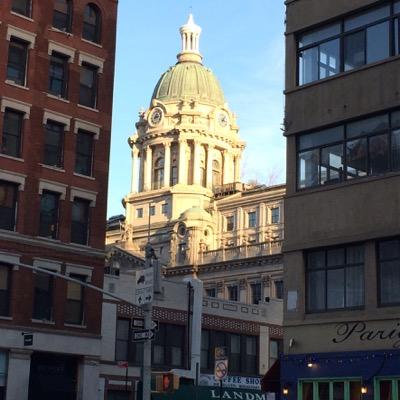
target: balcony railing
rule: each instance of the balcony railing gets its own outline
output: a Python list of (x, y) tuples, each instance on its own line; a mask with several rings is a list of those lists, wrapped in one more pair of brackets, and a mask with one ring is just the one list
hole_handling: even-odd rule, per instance
[(277, 254), (281, 253), (281, 251), (283, 240), (276, 240), (269, 242), (264, 242), (224, 248), (213, 250), (200, 252), (199, 256), (200, 264), (204, 264), (247, 258)]

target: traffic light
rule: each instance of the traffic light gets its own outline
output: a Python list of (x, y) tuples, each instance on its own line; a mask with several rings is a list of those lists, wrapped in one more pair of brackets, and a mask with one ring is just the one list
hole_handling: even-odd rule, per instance
[(179, 389), (179, 376), (175, 375), (172, 373), (160, 373), (156, 375), (156, 391), (159, 392), (171, 392), (175, 390)]

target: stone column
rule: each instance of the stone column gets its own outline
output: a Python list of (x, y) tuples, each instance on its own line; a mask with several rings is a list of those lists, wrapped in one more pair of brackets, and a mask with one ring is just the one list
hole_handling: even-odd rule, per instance
[(235, 174), (234, 178), (235, 182), (240, 182), (241, 180), (241, 155), (237, 155), (235, 158)]
[(145, 170), (144, 183), (144, 191), (147, 191), (151, 190), (152, 172), (152, 149), (150, 145), (149, 144), (146, 148)]
[(208, 145), (207, 154), (207, 159), (206, 174), (206, 178), (207, 188), (212, 189), (212, 167), (213, 155), (214, 147), (210, 145)]
[(144, 190), (144, 180), (145, 162), (145, 154), (143, 149), (142, 148), (139, 152), (140, 161), (139, 174), (139, 192), (145, 191)]
[(193, 184), (197, 185), (201, 185), (200, 178), (200, 155), (201, 145), (199, 141), (198, 140), (194, 140), (193, 161)]
[(15, 349), (11, 349), (9, 352), (8, 366), (7, 381), (6, 400), (27, 400), (28, 398), (29, 381), (30, 371), (31, 357), (32, 351), (23, 350)]
[(170, 186), (170, 181), (171, 161), (171, 142), (169, 141), (164, 143), (164, 178), (163, 187), (167, 187)]
[(79, 372), (78, 387), (78, 399), (86, 400), (87, 399), (98, 399), (99, 385), (99, 371), (100, 373), (99, 361), (96, 359), (92, 359), (88, 357), (84, 357), (80, 364), (78, 368)]
[(187, 184), (187, 172), (186, 153), (187, 143), (186, 139), (179, 139), (179, 152), (178, 173), (178, 183), (181, 184)]
[(229, 174), (230, 170), (229, 161), (229, 154), (227, 150), (225, 148), (222, 152), (222, 169), (223, 167), (222, 174), (222, 183), (223, 185), (229, 183)]
[(137, 177), (138, 173), (137, 168), (138, 158), (139, 152), (137, 148), (135, 146), (132, 150), (132, 165), (131, 174), (132, 172), (131, 181), (131, 192), (136, 193), (138, 190), (138, 184)]

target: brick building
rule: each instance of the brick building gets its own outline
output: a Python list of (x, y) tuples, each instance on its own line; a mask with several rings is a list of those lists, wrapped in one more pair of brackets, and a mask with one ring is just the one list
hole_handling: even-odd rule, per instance
[[(34, 272), (17, 264), (22, 263), (41, 267), (89, 282), (99, 287), (103, 285), (106, 206), (114, 65), (117, 0), (2, 0), (0, 4), (0, 283), (0, 399), (69, 399), (73, 398), (92, 399), (98, 389), (98, 360), (100, 353), (101, 295), (65, 280)], [(33, 332), (33, 345), (24, 346), (24, 332)]]

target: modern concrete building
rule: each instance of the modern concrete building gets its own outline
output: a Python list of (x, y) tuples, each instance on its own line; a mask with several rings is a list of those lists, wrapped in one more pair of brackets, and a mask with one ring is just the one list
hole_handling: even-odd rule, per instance
[[(205, 380), (210, 382), (214, 365), (213, 354), (215, 346), (226, 346), (231, 355), (229, 374), (239, 381), (258, 381), (277, 358), (283, 333), (281, 328), (283, 295), (281, 243), (283, 239), (283, 206), (284, 186), (249, 185), (241, 182), (240, 159), (245, 146), (239, 137), (235, 114), (229, 109), (218, 81), (210, 69), (203, 65), (199, 47), (200, 29), (191, 17), (181, 28), (182, 50), (178, 55), (178, 62), (164, 73), (156, 85), (149, 108), (141, 113), (136, 133), (128, 139), (132, 152), (132, 184), (130, 192), (123, 200), (127, 215), (110, 219), (106, 239), (111, 251), (123, 252), (138, 260), (143, 260), (145, 247), (149, 239), (163, 268), (165, 289), (163, 296), (157, 300), (155, 315), (162, 323), (171, 325), (169, 334), (156, 336), (154, 344), (153, 370), (179, 369), (179, 376), (194, 379), (196, 364), (185, 365), (185, 358), (191, 354), (182, 348), (178, 366), (168, 355), (161, 361), (159, 351), (161, 345), (170, 349), (177, 337), (183, 338), (190, 334), (187, 327), (187, 287), (182, 282), (188, 279), (201, 280), (203, 293), (198, 294), (203, 300), (200, 312), (202, 330), (193, 342), (193, 357), (201, 352), (200, 371)], [(110, 333), (104, 376), (107, 382), (119, 380), (123, 390), (124, 371), (116, 367), (117, 355), (113, 346), (113, 337), (119, 338), (118, 323), (129, 327), (130, 319), (140, 317), (140, 308), (117, 306), (113, 312), (104, 311), (108, 322), (105, 328)], [(119, 276), (111, 276), (115, 271), (108, 269), (106, 282), (117, 291), (133, 285), (132, 276), (119, 269)], [(133, 350), (124, 356), (131, 365), (129, 379), (137, 379), (140, 352)], [(204, 399), (214, 398), (210, 390)], [(248, 398), (256, 399), (255, 393)]]
[(21, 267), (20, 263), (40, 267), (88, 282), (102, 288), (104, 272), (104, 241), (107, 197), (108, 163), (111, 122), (117, 0), (1, 0), (0, 5), (0, 378), (0, 400), (77, 399), (91, 400), (97, 398), (99, 369), (102, 296), (73, 283)]
[(285, 134), (287, 138), (287, 182), (285, 202), (285, 242), (284, 246), (285, 290), (284, 324), (285, 336), (281, 369), (284, 398), (308, 400), (325, 399), (355, 399), (398, 400), (400, 393), (399, 343), (400, 291), (400, 163), (400, 114), (399, 1), (351, 0), (287, 0), (286, 53), (286, 91)]

